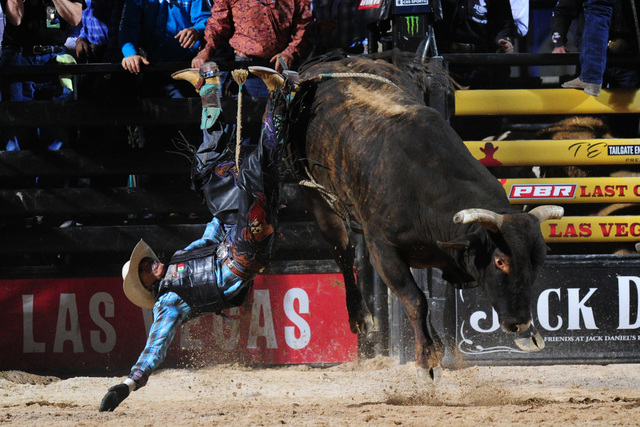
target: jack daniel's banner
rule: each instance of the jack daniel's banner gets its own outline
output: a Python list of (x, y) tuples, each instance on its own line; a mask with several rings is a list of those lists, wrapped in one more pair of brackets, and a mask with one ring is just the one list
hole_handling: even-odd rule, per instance
[(479, 289), (468, 290), (456, 292), (457, 319), (456, 330), (456, 345), (463, 358), (470, 361), (501, 361), (508, 364), (541, 361), (545, 363), (606, 363), (637, 362), (640, 358), (640, 315), (638, 302), (640, 297), (640, 258), (634, 255), (620, 256), (590, 256), (576, 256), (548, 259), (533, 291), (532, 306), (533, 322), (545, 341), (545, 348), (539, 352), (527, 353), (518, 349), (513, 340), (513, 336), (500, 331), (497, 315)]

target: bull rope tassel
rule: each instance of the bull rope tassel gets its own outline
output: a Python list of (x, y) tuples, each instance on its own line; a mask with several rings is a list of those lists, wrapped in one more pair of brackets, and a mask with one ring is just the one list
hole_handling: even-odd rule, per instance
[(231, 71), (232, 77), (239, 87), (238, 94), (237, 119), (236, 140), (236, 149), (235, 158), (236, 168), (239, 173), (240, 166), (239, 162), (241, 142), (242, 116), (241, 109), (242, 111), (242, 88), (244, 84), (248, 77), (248, 70), (240, 69)]

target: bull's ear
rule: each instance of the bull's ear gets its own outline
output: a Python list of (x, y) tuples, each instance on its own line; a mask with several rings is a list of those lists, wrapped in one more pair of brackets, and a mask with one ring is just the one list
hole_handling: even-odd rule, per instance
[(459, 250), (466, 250), (474, 244), (479, 238), (477, 233), (471, 233), (460, 236), (455, 239), (451, 241), (445, 242), (437, 241), (438, 245), (443, 248), (447, 248)]

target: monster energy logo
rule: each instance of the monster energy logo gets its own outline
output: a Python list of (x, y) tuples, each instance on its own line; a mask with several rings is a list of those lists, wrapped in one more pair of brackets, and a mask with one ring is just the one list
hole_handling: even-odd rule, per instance
[(419, 17), (417, 16), (407, 16), (405, 17), (406, 21), (407, 33), (409, 36), (413, 36), (418, 35), (419, 29)]

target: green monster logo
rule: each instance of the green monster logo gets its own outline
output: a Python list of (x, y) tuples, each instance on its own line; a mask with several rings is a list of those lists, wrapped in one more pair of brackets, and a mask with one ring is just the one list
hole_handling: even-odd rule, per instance
[(409, 36), (414, 36), (418, 34), (419, 28), (419, 17), (417, 16), (406, 16), (405, 18), (406, 20), (407, 32)]

